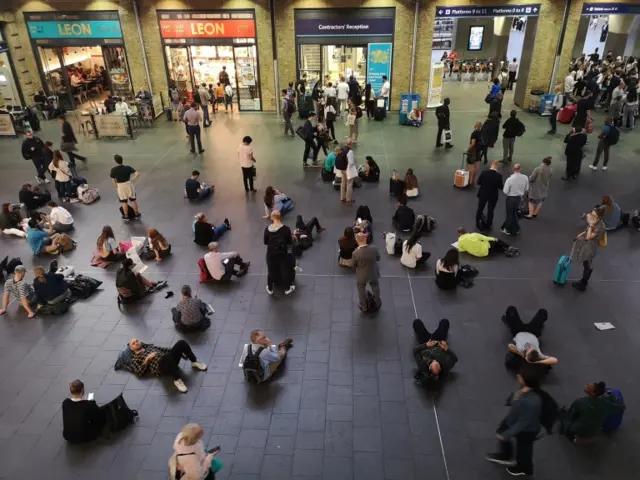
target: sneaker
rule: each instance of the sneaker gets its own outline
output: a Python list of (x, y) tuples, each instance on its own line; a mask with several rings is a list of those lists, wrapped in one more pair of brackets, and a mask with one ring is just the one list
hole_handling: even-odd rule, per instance
[(577, 290), (582, 292), (586, 290), (586, 286), (580, 281), (576, 281), (572, 283), (572, 286)]
[(128, 216), (122, 216), (121, 219), (126, 222), (129, 222), (130, 220)]
[(274, 291), (267, 286), (266, 285), (266, 290), (269, 295), (273, 295), (274, 293)]
[(313, 163), (312, 161), (311, 167), (318, 168), (322, 167), (323, 165), (320, 163), (316, 161), (314, 161)]
[(284, 291), (285, 295), (288, 295), (294, 292), (296, 288), (295, 285), (291, 285), (287, 290)]
[(608, 167), (607, 166), (603, 166), (602, 169), (603, 171), (607, 171)]
[(192, 362), (192, 367), (199, 370), (204, 371), (208, 370), (207, 369), (207, 365), (205, 363), (198, 361), (194, 362)]
[(506, 459), (503, 455), (499, 454), (489, 454), (485, 456), (485, 459), (490, 462), (502, 465), (506, 465), (513, 466), (515, 465), (515, 461), (510, 459)]
[(37, 184), (42, 184), (43, 182), (43, 181), (40, 177), (36, 176), (35, 176)]
[(305, 162), (304, 164), (303, 162), (303, 168), (307, 168), (312, 166), (310, 165), (309, 164)]
[(201, 154), (205, 152), (205, 150), (203, 149), (201, 150), (199, 150), (198, 153)]
[(79, 203), (80, 201), (79, 199), (75, 198), (70, 198), (69, 201), (69, 203), (75, 204), (73, 203)]
[(595, 171), (599, 170), (598, 169), (598, 167), (593, 165), (589, 165), (589, 168)]
[(140, 219), (141, 218), (141, 214), (142, 213), (138, 212), (133, 216), (137, 219)]
[(501, 232), (506, 235), (511, 235), (510, 232), (509, 233), (506, 229), (502, 228), (504, 229), (501, 229)]
[(50, 180), (46, 178), (42, 181), (46, 184), (49, 184), (50, 182)]
[(528, 474), (516, 467), (510, 467), (506, 469), (507, 473), (508, 473), (513, 476), (529, 476), (532, 474)]
[(186, 393), (188, 390), (187, 386), (184, 383), (182, 379), (178, 379), (174, 381), (174, 384), (178, 390), (179, 391), (182, 393)]
[(229, 221), (228, 218), (225, 218), (223, 222), (227, 227), (229, 231), (230, 229), (231, 231), (231, 226)]

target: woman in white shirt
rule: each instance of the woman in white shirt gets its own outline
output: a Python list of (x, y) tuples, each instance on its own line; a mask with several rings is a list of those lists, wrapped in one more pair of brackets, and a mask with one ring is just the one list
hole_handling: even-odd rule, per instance
[(113, 231), (110, 226), (104, 226), (101, 234), (96, 241), (97, 252), (102, 259), (109, 262), (115, 262), (120, 261), (126, 258), (126, 254), (120, 251), (119, 246), (115, 239)]
[(61, 150), (55, 150), (53, 153), (53, 158), (51, 163), (47, 169), (52, 172), (55, 178), (55, 186), (59, 196), (63, 201), (67, 201), (71, 203), (77, 203), (79, 199), (71, 199), (72, 189), (71, 183), (72, 175), (67, 161), (62, 156)]
[[(352, 145), (352, 138), (347, 138), (345, 144), (350, 149), (347, 154), (347, 160), (348, 160), (346, 173), (347, 177), (346, 190), (346, 203), (350, 204), (355, 202), (353, 201), (352, 194), (355, 181), (359, 181), (358, 176), (358, 172), (357, 165), (355, 159), (355, 155), (351, 149)], [(344, 182), (344, 178), (341, 180)]]
[(59, 233), (68, 232), (74, 228), (74, 221), (72, 215), (65, 208), (58, 206), (56, 202), (51, 201), (46, 205), (52, 209), (48, 217), (48, 222), (50, 227), (54, 232)]
[(420, 231), (415, 231), (408, 240), (404, 241), (402, 247), (402, 255), (400, 260), (403, 265), (409, 268), (417, 268), (425, 265), (431, 254), (428, 252), (423, 252), (421, 244), (419, 240), (421, 233)]
[(347, 104), (349, 93), (349, 86), (345, 81), (344, 77), (341, 77), (339, 82), (337, 86), (337, 97), (339, 104), (339, 114), (344, 115), (348, 114), (348, 104)]
[(115, 113), (119, 115), (126, 115), (130, 113), (131, 112), (129, 107), (127, 103), (122, 100), (120, 97), (116, 104), (115, 109)]

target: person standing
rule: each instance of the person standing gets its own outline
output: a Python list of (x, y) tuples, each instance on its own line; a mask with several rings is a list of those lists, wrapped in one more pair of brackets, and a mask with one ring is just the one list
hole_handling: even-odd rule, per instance
[(588, 117), (589, 119), (589, 113), (593, 106), (593, 102), (592, 95), (591, 91), (587, 91), (581, 99), (577, 102), (576, 107), (576, 114), (575, 118), (573, 122), (573, 126), (576, 127), (586, 128), (587, 122)]
[(513, 90), (513, 85), (515, 82), (519, 64), (517, 63), (517, 59), (513, 57), (513, 62), (509, 63), (508, 70), (508, 76), (509, 74), (508, 82), (508, 87), (507, 85), (508, 90)]
[(502, 233), (509, 235), (517, 235), (520, 230), (517, 213), (521, 200), (525, 193), (529, 188), (529, 181), (528, 177), (520, 172), (521, 165), (518, 163), (513, 166), (513, 173), (506, 181), (504, 185), (503, 191), (507, 197), (506, 200), (506, 217), (501, 229)]
[(556, 86), (554, 92), (555, 92), (552, 103), (551, 114), (549, 118), (551, 129), (546, 133), (551, 134), (555, 134), (557, 126), (557, 115), (559, 111), (563, 108), (564, 104), (564, 97), (559, 86)]
[(45, 146), (43, 142), (39, 137), (35, 136), (31, 130), (26, 130), (26, 138), (23, 142), (21, 150), (23, 158), (26, 160), (31, 160), (36, 168), (36, 179), (38, 184), (46, 183), (50, 183), (48, 179), (46, 179), (45, 175), (48, 165), (45, 158)]
[(548, 193), (549, 184), (552, 174), (551, 161), (551, 157), (545, 157), (540, 165), (534, 169), (529, 178), (529, 182), (530, 188), (529, 193), (528, 214), (523, 217), (529, 219), (536, 218)]
[(238, 149), (238, 155), (240, 166), (241, 166), (245, 191), (254, 193), (258, 191), (254, 187), (254, 165), (256, 161), (253, 154), (253, 150), (251, 146), (252, 140), (251, 136), (245, 136), (242, 141)]
[(470, 142), (467, 151), (467, 166), (469, 173), (469, 185), (474, 185), (480, 168), (478, 164), (480, 157), (485, 145), (481, 130), (482, 126), (481, 122), (478, 121), (474, 123), (474, 128), (470, 137)]
[(230, 85), (230, 81), (228, 72), (226, 70), (226, 66), (223, 66), (221, 71), (219, 73), (219, 81), (222, 85), (227, 86), (225, 85)]
[(586, 215), (587, 229), (583, 232), (576, 236), (574, 249), (576, 262), (582, 265), (583, 269), (582, 278), (578, 281), (572, 283), (572, 287), (582, 292), (586, 289), (593, 270), (592, 263), (599, 248), (606, 246), (606, 227), (605, 223), (602, 219), (605, 214), (605, 206), (599, 206)]
[(583, 148), (587, 142), (587, 136), (581, 128), (574, 128), (565, 137), (564, 142), (566, 145), (565, 149), (566, 165), (565, 176), (561, 177), (564, 181), (576, 180), (581, 170), (581, 163), (584, 155)]
[(370, 287), (373, 295), (374, 309), (380, 309), (381, 303), (379, 281), (380, 274), (379, 273), (378, 263), (381, 257), (379, 251), (375, 246), (367, 244), (367, 235), (361, 232), (356, 235), (356, 241), (359, 247), (352, 253), (352, 259), (355, 270), (356, 281), (359, 300), (359, 308), (363, 311), (367, 311), (367, 283)]
[(282, 92), (283, 95), (281, 105), (281, 110), (283, 118), (285, 125), (284, 133), (285, 137), (290, 131), (290, 136), (294, 136), (295, 134), (291, 120), (292, 117), (296, 109), (295, 104), (293, 100), (288, 93), (286, 89), (283, 89)]
[(525, 130), (525, 126), (517, 117), (517, 113), (515, 110), (511, 110), (510, 114), (510, 118), (505, 121), (502, 128), (504, 129), (503, 136), (503, 155), (502, 164), (511, 163), (513, 155), (516, 138), (523, 135)]
[(122, 207), (122, 220), (129, 221), (128, 210), (129, 206), (133, 209), (136, 219), (141, 217), (133, 183), (138, 179), (139, 173), (132, 167), (127, 165), (123, 165), (123, 157), (117, 154), (113, 156), (116, 166), (111, 169), (110, 176), (113, 184), (116, 189), (119, 201)]
[(340, 81), (337, 86), (338, 111), (338, 115), (343, 116), (348, 114), (349, 85), (345, 82), (345, 78), (341, 76)]
[(605, 123), (602, 131), (598, 137), (599, 141), (596, 152), (595, 158), (593, 164), (589, 166), (592, 170), (597, 171), (601, 154), (604, 152), (604, 160), (602, 170), (606, 172), (608, 166), (610, 147), (618, 142), (619, 138), (619, 131), (613, 123), (611, 117), (605, 118)]
[(60, 147), (60, 151), (66, 152), (69, 158), (69, 168), (74, 178), (77, 176), (75, 160), (77, 159), (83, 162), (87, 162), (87, 158), (76, 153), (77, 150), (76, 145), (78, 142), (72, 127), (64, 115), (61, 115), (57, 118), (62, 126), (62, 135)]
[[(353, 190), (353, 185), (356, 177), (358, 177), (355, 155), (352, 149), (352, 139), (347, 137), (345, 144), (336, 160), (336, 168), (341, 171), (342, 177), (340, 192), (341, 200), (342, 203), (350, 204), (354, 203), (352, 196)], [(346, 159), (346, 166), (342, 163)]]
[(275, 210), (270, 213), (272, 224), (266, 227), (264, 233), (263, 242), (267, 247), (266, 257), (267, 269), (267, 283), (266, 290), (269, 295), (273, 295), (275, 283), (280, 283), (285, 289), (285, 295), (288, 295), (295, 291), (294, 279), (295, 273), (294, 271), (295, 261), (291, 253), (291, 247), (293, 243), (292, 233), (289, 227), (282, 224), (280, 211)]
[(228, 108), (233, 114), (233, 90), (230, 84), (226, 84), (228, 85), (224, 85), (224, 97), (225, 109), (225, 113), (228, 113)]
[(390, 83), (387, 76), (383, 76), (382, 78), (383, 84), (380, 91), (380, 97), (384, 99), (385, 105), (384, 107), (385, 111), (385, 115), (386, 117), (386, 112), (389, 108), (390, 104), (389, 100), (390, 92)]
[[(317, 159), (319, 148), (315, 140), (316, 133), (312, 122), (315, 118), (315, 113), (311, 110), (303, 127), (303, 131), (305, 146), (303, 156), (303, 167), (317, 166)], [(312, 150), (313, 152), (312, 165), (309, 165), (308, 158)]]
[(623, 117), (622, 127), (629, 130), (633, 130), (635, 123), (635, 117), (638, 106), (638, 94), (636, 85), (629, 85), (625, 100), (625, 107)]
[[(438, 125), (438, 129), (436, 143), (436, 147), (442, 147), (442, 135), (444, 130), (450, 130), (450, 111), (449, 107), (450, 103), (450, 99), (445, 97), (443, 104), (439, 106), (435, 109), (435, 115), (437, 119)], [(452, 148), (453, 146), (451, 143), (446, 144), (446, 148)]]
[(335, 100), (337, 96), (337, 91), (335, 87), (333, 86), (332, 82), (329, 81), (324, 89), (323, 94), (325, 101), (328, 105), (329, 99), (333, 99)]
[(202, 147), (201, 138), (201, 131), (200, 124), (202, 121), (202, 114), (198, 111), (196, 103), (192, 103), (190, 109), (186, 111), (184, 115), (190, 142), (190, 153), (196, 153), (195, 148), (195, 142), (197, 139), (198, 153), (202, 153), (205, 151)]
[[(477, 183), (479, 187), (478, 194), (478, 205), (476, 213), (476, 225), (479, 230), (490, 230), (492, 227), (494, 212), (499, 196), (499, 192), (503, 189), (503, 181), (502, 176), (498, 170), (498, 162), (494, 160), (491, 164), (491, 168), (482, 172), (479, 177)], [(486, 224), (483, 224), (482, 219), (485, 206), (487, 206)]]
[[(207, 88), (206, 83), (202, 83), (198, 91), (199, 96), (201, 101), (200, 104), (202, 109), (203, 115), (203, 127), (206, 128), (211, 125), (211, 121), (209, 115), (209, 105), (212, 101), (212, 99)], [(215, 104), (214, 106), (214, 112), (215, 110)]]

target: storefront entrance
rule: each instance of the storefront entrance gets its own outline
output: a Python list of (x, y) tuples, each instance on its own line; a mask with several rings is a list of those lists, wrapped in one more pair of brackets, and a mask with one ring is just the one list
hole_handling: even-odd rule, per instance
[(299, 51), (299, 55), (298, 63), (300, 66), (300, 74), (307, 74), (308, 81), (313, 84), (316, 81), (326, 77), (333, 79), (338, 79), (342, 74), (347, 78), (353, 74), (357, 81), (362, 84), (366, 83), (367, 65), (367, 46), (341, 45), (301, 45)]
[(1, 29), (0, 27), (0, 107), (10, 111), (18, 111), (22, 109), (23, 103), (20, 91), (16, 82), (7, 44), (3, 41)]
[(257, 50), (255, 34), (254, 11), (240, 12), (223, 12), (190, 13), (158, 12), (160, 28), (163, 39), (168, 81), (170, 87), (175, 84), (180, 98), (187, 98), (191, 103), (195, 89), (204, 83), (215, 87), (223, 76), (221, 72), (226, 71), (233, 94), (233, 102), (240, 111), (261, 111), (261, 101)]
[(29, 32), (39, 65), (39, 69), (46, 96), (55, 97), (55, 102), (66, 110), (87, 109), (94, 103), (99, 107), (108, 94), (118, 97), (132, 98), (133, 92), (119, 20), (117, 12), (83, 12), (76, 14), (25, 14)]

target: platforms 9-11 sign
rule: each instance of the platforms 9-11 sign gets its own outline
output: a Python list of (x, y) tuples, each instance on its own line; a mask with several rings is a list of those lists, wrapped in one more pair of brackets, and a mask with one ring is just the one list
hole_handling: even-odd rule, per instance
[(540, 4), (529, 4), (525, 5), (511, 5), (489, 6), (436, 6), (436, 17), (446, 18), (481, 17), (519, 16), (535, 16), (539, 15), (540, 9)]

